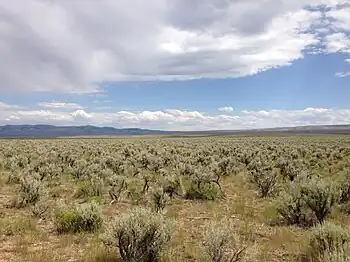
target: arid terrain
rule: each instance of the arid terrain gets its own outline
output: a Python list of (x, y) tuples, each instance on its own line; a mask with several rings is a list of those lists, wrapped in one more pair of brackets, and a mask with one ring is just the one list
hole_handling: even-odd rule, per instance
[(350, 207), (350, 136), (340, 135), (285, 136), (226, 136), (169, 138), (164, 137), (100, 139), (0, 140), (0, 261), (86, 261), (90, 262), (113, 261), (211, 261), (215, 262), (238, 261), (347, 261), (350, 256), (350, 236), (349, 229)]

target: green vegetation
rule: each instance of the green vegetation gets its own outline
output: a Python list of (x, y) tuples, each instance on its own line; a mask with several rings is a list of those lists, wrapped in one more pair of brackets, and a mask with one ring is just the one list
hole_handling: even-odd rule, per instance
[(169, 241), (171, 237), (171, 224), (164, 219), (160, 214), (156, 214), (144, 208), (138, 208), (123, 216), (115, 221), (110, 229), (108, 229), (103, 239), (105, 244), (112, 247), (116, 246), (123, 261), (130, 262), (146, 262), (153, 261), (155, 262), (160, 261), (161, 252), (163, 251), (165, 246)]
[(94, 202), (88, 203), (72, 208), (66, 207), (61, 207), (56, 211), (55, 218), (55, 222), (57, 229), (58, 233), (65, 233), (88, 232), (93, 232), (97, 230), (101, 227), (102, 223), (101, 211), (98, 205)]
[(350, 218), (350, 136), (299, 136), (259, 137), (227, 136), (167, 138), (93, 139), (21, 140), (0, 140), (0, 257), (8, 261), (38, 261), (38, 257), (47, 261), (157, 261), (162, 262), (181, 261), (349, 261), (350, 257), (348, 222)]
[(212, 222), (208, 223), (204, 229), (204, 241), (203, 243), (205, 252), (207, 255), (207, 260), (210, 262), (234, 262), (243, 261), (244, 257), (244, 252), (247, 248), (244, 243), (233, 231), (232, 227), (228, 223), (224, 221), (218, 222)]
[(337, 261), (348, 261), (350, 254), (350, 248), (349, 244), (350, 240), (350, 231), (341, 227), (328, 222), (322, 225), (319, 225), (312, 230), (310, 237), (310, 250), (311, 256), (315, 259), (320, 261), (324, 261), (330, 258), (330, 257), (339, 258)]

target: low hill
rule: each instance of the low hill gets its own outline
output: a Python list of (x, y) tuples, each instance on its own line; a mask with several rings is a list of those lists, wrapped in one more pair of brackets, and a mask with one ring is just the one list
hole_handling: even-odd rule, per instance
[(120, 129), (109, 127), (83, 126), (64, 126), (42, 125), (7, 125), (5, 126), (0, 126), (0, 138), (48, 138), (80, 136), (102, 136), (135, 135), (155, 135), (168, 134), (164, 131), (151, 130), (135, 128), (126, 128)]
[(46, 138), (69, 137), (74, 137), (78, 136), (82, 137), (107, 136), (125, 136), (134, 135), (138, 136), (143, 135), (171, 135), (175, 136), (198, 135), (226, 135), (230, 134), (243, 135), (261, 135), (284, 134), (350, 134), (350, 125), (335, 125), (313, 126), (286, 127), (280, 128), (259, 129), (241, 130), (222, 130), (200, 131), (188, 131), (184, 132), (176, 131), (167, 131), (132, 128), (121, 128), (88, 126), (65, 126), (43, 125), (7, 125), (3, 126), (0, 126), (0, 138)]

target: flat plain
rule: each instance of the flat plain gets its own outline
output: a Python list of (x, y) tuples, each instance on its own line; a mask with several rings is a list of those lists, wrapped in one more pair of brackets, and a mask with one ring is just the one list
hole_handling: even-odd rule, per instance
[[(338, 135), (253, 136), (167, 137), (92, 139), (0, 140), (0, 261), (154, 261), (347, 261), (350, 249), (345, 245), (350, 239), (348, 232), (350, 209), (350, 136)], [(123, 228), (125, 235), (131, 232), (133, 228), (127, 228), (128, 219), (142, 222), (133, 225), (143, 232), (151, 222), (143, 221), (148, 213), (150, 221), (157, 221), (159, 240), (147, 242), (149, 246), (158, 245), (159, 256), (141, 260), (144, 249), (136, 260), (122, 256), (117, 233)], [(335, 239), (342, 238), (339, 245), (327, 240), (327, 248), (321, 248), (319, 243), (326, 239), (322, 232), (335, 232)]]

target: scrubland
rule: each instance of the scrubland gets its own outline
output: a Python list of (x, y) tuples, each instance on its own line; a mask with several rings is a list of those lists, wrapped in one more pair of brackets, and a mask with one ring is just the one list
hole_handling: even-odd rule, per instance
[(350, 261), (350, 136), (313, 136), (254, 137), (234, 136), (168, 138), (92, 139), (20, 140), (0, 140), (0, 261), (86, 261), (90, 262), (115, 261), (139, 262), (164, 261), (209, 261), (216, 262), (249, 261), (326, 261), (331, 262)]

